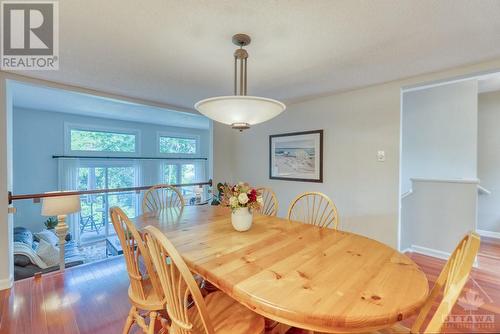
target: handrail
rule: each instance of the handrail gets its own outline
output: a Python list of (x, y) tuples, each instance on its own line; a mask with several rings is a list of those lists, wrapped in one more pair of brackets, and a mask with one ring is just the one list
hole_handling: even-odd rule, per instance
[(481, 194), (490, 195), (491, 193), (491, 191), (478, 184), (477, 186), (478, 190), (478, 193)]
[(209, 160), (205, 157), (145, 157), (123, 156), (75, 156), (57, 155), (53, 155), (52, 158), (55, 159), (90, 159), (94, 160), (96, 159), (100, 159), (129, 160)]
[(406, 192), (401, 195), (401, 199), (403, 199), (407, 197), (413, 193), (413, 191), (411, 188), (410, 190)]
[[(153, 186), (141, 186), (139, 187), (116, 188), (106, 189), (100, 189), (77, 191), (65, 191), (45, 193), (28, 194), (20, 195), (13, 195), (9, 190), (8, 197), (9, 205), (16, 200), (20, 200), (31, 199), (35, 200), (43, 198), (54, 197), (77, 195), (97, 194), (106, 193), (111, 193), (133, 191), (139, 192), (150, 188)], [(205, 185), (212, 186), (212, 181), (211, 179), (205, 182), (188, 183), (182, 184), (171, 184), (171, 186), (178, 187), (197, 186), (201, 186)]]

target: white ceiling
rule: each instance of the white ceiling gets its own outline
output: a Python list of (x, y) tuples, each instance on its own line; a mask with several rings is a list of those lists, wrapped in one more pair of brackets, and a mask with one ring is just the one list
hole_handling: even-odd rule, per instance
[(206, 117), (191, 113), (181, 112), (114, 99), (101, 97), (53, 88), (44, 87), (12, 81), (8, 84), (12, 92), (13, 106), (23, 108), (59, 112), (104, 118), (180, 127), (203, 129), (209, 129), (209, 121)]
[(250, 34), (253, 40), (249, 48), (249, 94), (258, 95), (291, 101), (326, 93), (354, 88), (500, 57), (500, 0), (450, 0), (428, 1), (379, 0), (375, 1), (357, 0), (213, 0), (208, 1), (194, 0), (60, 0), (60, 71), (26, 72), (22, 74), (122, 95), (191, 108), (197, 100), (216, 95), (232, 94), (232, 53), (235, 47), (229, 42), (234, 33), (242, 32)]

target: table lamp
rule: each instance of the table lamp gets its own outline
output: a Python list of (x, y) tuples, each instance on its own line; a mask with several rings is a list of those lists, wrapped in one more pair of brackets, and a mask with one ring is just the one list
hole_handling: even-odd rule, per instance
[(196, 204), (200, 204), (202, 202), (202, 198), (203, 188), (201, 186), (194, 188), (195, 198), (195, 202)]
[(55, 228), (55, 232), (59, 239), (59, 246), (60, 250), (59, 252), (60, 270), (65, 270), (65, 262), (64, 258), (65, 254), (65, 240), (68, 230), (68, 225), (65, 223), (67, 214), (78, 212), (81, 210), (80, 201), (80, 195), (69, 195), (67, 196), (46, 197), (43, 199), (41, 212), (42, 216), (57, 216), (58, 223)]

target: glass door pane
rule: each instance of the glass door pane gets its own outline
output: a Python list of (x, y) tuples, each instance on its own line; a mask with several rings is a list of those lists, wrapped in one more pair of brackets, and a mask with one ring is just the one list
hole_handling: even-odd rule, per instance
[(178, 184), (178, 168), (179, 166), (175, 164), (167, 164), (163, 165), (163, 182), (167, 184)]
[[(107, 170), (107, 182), (108, 188), (126, 188), (135, 186), (136, 171), (134, 167), (109, 167)], [(110, 207), (117, 206), (121, 208), (130, 218), (137, 216), (138, 198), (137, 194), (133, 191), (129, 192), (111, 193), (107, 195), (108, 209), (108, 213)], [(114, 234), (115, 232), (110, 219), (107, 228), (109, 234)]]
[[(106, 199), (104, 195), (100, 194), (81, 195), (81, 210), (78, 221), (78, 226), (76, 231), (78, 240), (81, 243), (88, 243), (103, 238), (105, 234), (106, 217), (105, 213), (106, 207)], [(106, 185), (105, 178), (106, 172), (105, 168), (93, 167), (78, 168), (78, 190), (104, 189)]]
[[(138, 195), (134, 191), (118, 193), (98, 194), (81, 195), (81, 212), (79, 216), (78, 239), (80, 243), (88, 243), (106, 238), (108, 236), (115, 233), (112, 223), (109, 217), (109, 208), (113, 206), (119, 206), (130, 217), (134, 217), (137, 215)], [(119, 167), (100, 167), (83, 167), (78, 169), (78, 190), (85, 190), (115, 188), (126, 188), (135, 186), (136, 170), (133, 166)]]
[[(184, 164), (182, 165), (181, 166), (181, 183), (183, 184), (188, 183), (192, 183), (196, 182), (195, 165), (193, 164)], [(194, 192), (194, 186), (189, 186), (191, 187), (182, 187), (182, 193), (184, 198), (186, 202), (190, 204), (194, 204), (195, 195)]]

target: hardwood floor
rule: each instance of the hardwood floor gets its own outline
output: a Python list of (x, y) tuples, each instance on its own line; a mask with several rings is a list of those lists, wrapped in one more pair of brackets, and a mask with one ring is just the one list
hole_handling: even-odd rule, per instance
[(0, 333), (37, 333), (41, 334), (52, 333), (120, 333), (130, 307), (127, 295), (127, 291), (129, 282), (123, 257), (118, 257), (93, 264), (80, 266), (69, 269), (63, 274), (57, 273), (47, 275), (40, 279), (27, 279), (16, 282), (11, 290), (0, 291)]
[[(12, 289), (0, 291), (0, 334), (15, 333), (66, 333), (70, 334), (80, 333), (103, 334), (120, 333), (129, 309), (129, 304), (127, 296), (128, 280), (123, 258), (117, 257), (100, 262), (68, 269), (64, 274), (58, 273), (49, 274), (40, 279), (28, 279), (16, 282)], [(500, 333), (500, 240), (483, 238), (480, 254), (478, 258), (479, 265), (474, 270), (460, 301), (455, 307), (445, 329), (448, 333), (459, 332), (464, 333), (479, 332)], [(409, 255), (426, 273), (432, 286), (444, 263), (442, 260), (413, 253)], [(291, 329), (288, 334), (300, 334), (303, 330)], [(412, 318), (405, 324), (410, 327)], [(132, 333), (140, 333), (136, 328)]]
[[(459, 299), (445, 325), (446, 332), (454, 332), (469, 333), (473, 332), (490, 333), (500, 333), (500, 258), (492, 261), (481, 252), (478, 258), (478, 267), (474, 269)], [(432, 287), (446, 261), (414, 253), (410, 257), (423, 269), (429, 280)], [(495, 250), (500, 257), (500, 243)], [(408, 321), (407, 326), (411, 326), (412, 321)]]

